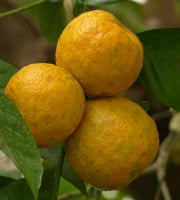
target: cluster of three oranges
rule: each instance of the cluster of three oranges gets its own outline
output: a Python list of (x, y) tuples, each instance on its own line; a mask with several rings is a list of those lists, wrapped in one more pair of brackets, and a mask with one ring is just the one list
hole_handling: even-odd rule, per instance
[(71, 21), (65, 28), (58, 41), (56, 51), (56, 65), (44, 63), (31, 64), (23, 68), (13, 75), (9, 81), (5, 89), (5, 94), (12, 100), (19, 110), (33, 135), (38, 145), (45, 147), (54, 145), (59, 143), (65, 141), (65, 149), (66, 155), (70, 163), (79, 176), (84, 180), (97, 188), (110, 190), (119, 188), (125, 186), (141, 173), (154, 159), (158, 150), (159, 141), (158, 138), (158, 132), (155, 123), (141, 107), (124, 96), (118, 97), (115, 95), (120, 94), (126, 90), (135, 82), (142, 68), (143, 62), (143, 47), (136, 35), (123, 25), (111, 14), (105, 11), (99, 10), (94, 10), (82, 14)]

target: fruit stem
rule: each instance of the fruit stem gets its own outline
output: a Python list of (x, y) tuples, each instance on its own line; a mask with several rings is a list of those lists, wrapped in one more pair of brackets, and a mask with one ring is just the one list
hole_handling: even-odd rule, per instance
[(28, 4), (15, 9), (10, 10), (6, 12), (0, 13), (0, 19), (4, 18), (8, 16), (9, 16), (22, 12), (30, 9), (34, 7), (47, 1), (50, 1), (48, 0), (37, 0), (33, 2)]
[(101, 190), (98, 189), (92, 186), (91, 185), (88, 195), (88, 199), (93, 200), (100, 200), (101, 198)]
[(100, 200), (101, 198), (101, 191), (97, 189), (95, 189), (95, 200)]
[(55, 175), (54, 185), (53, 189), (52, 196), (51, 200), (57, 200), (59, 187), (60, 183), (60, 180), (62, 173), (63, 166), (65, 154), (63, 146), (60, 148), (60, 149), (58, 161), (56, 168)]

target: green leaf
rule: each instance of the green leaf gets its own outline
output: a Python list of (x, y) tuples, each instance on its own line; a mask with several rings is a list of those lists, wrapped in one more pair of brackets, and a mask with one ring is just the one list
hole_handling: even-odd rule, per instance
[(6, 84), (7, 84), (7, 83), (9, 79), (17, 70), (17, 68), (16, 68), (10, 64), (2, 60), (0, 60), (0, 90), (4, 89)]
[(3, 200), (34, 200), (32, 193), (27, 184), (25, 180), (23, 179), (18, 179), (20, 180), (12, 181), (8, 184), (7, 183), (4, 187), (0, 188), (0, 199)]
[(149, 111), (150, 107), (150, 102), (148, 101), (144, 101), (136, 99), (130, 99), (133, 101), (138, 104), (147, 112)]
[(13, 181), (15, 180), (13, 179), (8, 177), (2, 176), (0, 176), (0, 188), (4, 187)]
[(24, 176), (32, 191), (36, 199), (40, 187), (43, 170), (42, 163), (40, 155), (39, 150), (36, 145), (31, 133), (25, 124), (21, 116), (12, 102), (7, 99), (3, 93), (3, 89), (2, 86), (4, 86), (10, 76), (13, 72), (10, 69), (13, 67), (0, 60), (1, 69), (0, 75), (4, 79), (0, 79), (0, 86), (1, 84), (0, 93), (0, 148), (15, 164)]
[(80, 178), (75, 172), (70, 165), (66, 158), (65, 158), (64, 162), (62, 175), (66, 180), (70, 182), (76, 187), (85, 195), (87, 195), (86, 187), (84, 181), (81, 179)]
[(180, 70), (180, 28), (174, 28), (170, 29), (161, 29), (148, 31), (138, 34), (139, 37), (144, 47), (144, 54), (145, 56), (144, 61), (144, 65), (142, 71), (140, 75), (140, 80), (143, 85), (166, 106), (171, 107), (178, 111), (180, 111)]
[[(87, 193), (84, 181), (82, 181), (79, 177), (74, 171), (69, 164), (66, 158), (65, 159), (63, 164), (63, 168), (62, 175), (65, 179), (71, 183), (77, 188), (84, 194), (86, 195)], [(40, 149), (42, 157), (46, 160), (50, 161), (51, 162), (55, 165), (57, 165), (58, 161), (59, 154), (60, 150), (61, 147), (62, 149), (62, 145), (58, 145), (50, 148), (42, 148)]]
[(39, 195), (38, 200), (50, 200), (52, 196), (53, 190), (54, 181), (55, 177), (55, 168), (51, 168), (46, 170), (45, 170), (43, 175), (41, 187), (39, 191)]
[(77, 16), (84, 12), (91, 10), (90, 9), (88, 6), (83, 3), (75, 3), (73, 6), (73, 14), (75, 18)]
[(42, 4), (37, 7), (34, 13), (37, 16), (41, 30), (44, 35), (52, 44), (56, 45), (58, 39), (61, 33), (67, 24), (67, 19), (65, 10), (63, 5), (63, 1), (53, 2), (52, 0), (50, 3), (50, 1)]

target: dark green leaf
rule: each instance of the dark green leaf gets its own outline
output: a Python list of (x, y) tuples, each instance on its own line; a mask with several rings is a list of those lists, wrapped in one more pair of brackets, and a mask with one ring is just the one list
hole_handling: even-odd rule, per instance
[(44, 35), (52, 44), (56, 45), (58, 39), (61, 33), (65, 27), (67, 23), (67, 19), (65, 10), (63, 5), (63, 1), (54, 2), (52, 1), (50, 2), (46, 2), (38, 6), (34, 13), (35, 14), (38, 16), (38, 19), (41, 30)]
[(52, 196), (54, 182), (55, 176), (55, 168), (52, 168), (45, 170), (43, 175), (41, 187), (39, 191), (39, 195), (38, 200), (50, 200)]
[(140, 76), (140, 80), (143, 85), (166, 106), (171, 107), (178, 111), (180, 111), (180, 70), (180, 28), (173, 28), (171, 29), (163, 29), (147, 31), (139, 34), (138, 35), (144, 47), (144, 52), (145, 56), (144, 61), (144, 66)]
[(148, 101), (143, 101), (136, 99), (130, 99), (141, 106), (146, 112), (149, 111), (150, 107), (150, 102)]
[(1, 188), (7, 185), (13, 181), (14, 181), (14, 179), (2, 176), (0, 176), (0, 188)]
[(80, 178), (75, 172), (70, 165), (66, 158), (65, 158), (63, 167), (63, 171), (62, 174), (65, 179), (70, 182), (76, 187), (85, 195), (87, 194), (87, 193), (84, 181), (81, 179)]
[(85, 4), (79, 3), (75, 3), (73, 7), (73, 13), (74, 17), (75, 17), (82, 13), (90, 10), (90, 7), (86, 6)]
[(58, 159), (58, 162), (55, 169), (55, 178), (54, 182), (53, 193), (52, 198), (55, 199), (57, 198), (59, 189), (60, 180), (62, 176), (62, 172), (64, 161), (65, 152), (64, 151), (63, 144), (60, 148)]
[[(74, 171), (69, 164), (66, 158), (65, 158), (63, 166), (62, 176), (68, 181), (74, 185), (76, 187), (84, 194), (86, 195), (87, 194), (85, 184)], [(53, 163), (55, 165), (57, 165), (58, 161), (59, 154), (60, 150), (61, 147), (62, 149), (62, 145), (60, 145), (50, 148), (41, 148), (41, 154), (44, 159), (49, 161)]]
[(17, 70), (17, 68), (16, 68), (10, 64), (2, 60), (0, 60), (0, 90), (4, 89), (6, 84), (7, 84), (7, 83), (9, 79)]
[(23, 179), (18, 179), (20, 180), (13, 181), (6, 185), (0, 189), (0, 199), (3, 200), (34, 200), (32, 193), (27, 184), (25, 180)]
[[(42, 163), (39, 151), (31, 134), (24, 122), (21, 116), (14, 105), (4, 96), (3, 92), (3, 88), (0, 88), (0, 149), (15, 163), (18, 168), (22, 173), (27, 181), (35, 197), (37, 197), (39, 188), (41, 183), (41, 179), (43, 171)], [(4, 86), (10, 76), (11, 72), (10, 68), (11, 68), (9, 64), (3, 63), (3, 66), (1, 68), (1, 76), (2, 78), (4, 73), (4, 78), (0, 80), (0, 86)], [(10, 70), (10, 73), (7, 71)], [(1, 60), (0, 64), (2, 64)]]

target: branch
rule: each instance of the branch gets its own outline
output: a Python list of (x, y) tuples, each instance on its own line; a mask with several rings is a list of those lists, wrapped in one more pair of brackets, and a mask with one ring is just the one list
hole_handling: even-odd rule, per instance
[(167, 118), (172, 116), (172, 111), (168, 109), (169, 110), (165, 110), (157, 113), (154, 113), (151, 117), (156, 121), (163, 120), (161, 119)]
[(35, 1), (24, 6), (14, 9), (10, 10), (6, 12), (0, 13), (0, 19), (4, 18), (8, 16), (9, 16), (22, 12), (30, 9), (34, 7), (47, 1), (49, 0), (38, 0), (36, 1)]
[(174, 133), (175, 132), (170, 132), (166, 139), (164, 139), (164, 140), (161, 144), (159, 150), (159, 154), (155, 162), (146, 169), (144, 173), (146, 174), (149, 173), (156, 172), (159, 168), (162, 169), (166, 169), (168, 164), (169, 158), (169, 156), (171, 152), (172, 148), (174, 144), (175, 143), (171, 141), (173, 141), (175, 136)]
[(166, 139), (161, 143), (159, 151), (159, 154), (156, 160), (144, 173), (149, 173), (156, 172), (159, 185), (155, 198), (157, 200), (159, 199), (159, 192), (161, 191), (162, 194), (165, 200), (172, 200), (167, 184), (165, 180), (169, 158), (172, 152), (174, 145), (174, 144), (176, 141), (177, 135), (179, 135), (180, 133), (180, 113), (176, 113), (174, 112), (170, 121), (169, 126), (170, 132)]

